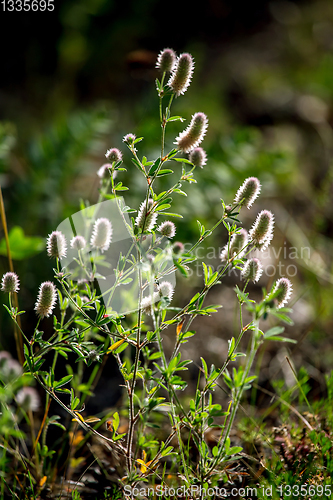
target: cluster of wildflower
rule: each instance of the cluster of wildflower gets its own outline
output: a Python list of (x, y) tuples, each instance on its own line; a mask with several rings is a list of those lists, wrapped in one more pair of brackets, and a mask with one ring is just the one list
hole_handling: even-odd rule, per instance
[[(182, 53), (177, 57), (174, 51), (170, 48), (166, 48), (159, 53), (157, 60), (156, 67), (164, 73), (169, 72), (171, 73), (167, 84), (174, 94), (177, 97), (185, 93), (191, 83), (194, 67), (194, 61), (192, 55), (188, 53)], [(185, 153), (190, 153), (189, 159), (194, 166), (203, 167), (206, 163), (207, 158), (206, 153), (203, 149), (198, 147), (204, 138), (208, 127), (208, 120), (206, 115), (202, 112), (198, 112), (193, 115), (189, 126), (179, 134), (175, 141), (178, 150)]]
[[(106, 218), (101, 217), (94, 222), (90, 242), (92, 248), (98, 249), (102, 252), (106, 251), (110, 246), (112, 237), (112, 223)], [(47, 243), (47, 252), (50, 257), (60, 259), (67, 256), (67, 243), (64, 234), (60, 231), (54, 231), (48, 236)], [(70, 247), (74, 250), (81, 251), (86, 247), (87, 243), (85, 238), (81, 235), (75, 235), (70, 242)]]
[[(270, 210), (262, 210), (258, 215), (249, 232), (242, 228), (232, 235), (230, 241), (222, 250), (220, 257), (222, 262), (231, 261), (242, 258), (253, 249), (257, 249), (264, 251), (270, 244), (273, 238), (274, 222), (274, 216)], [(234, 199), (234, 203), (239, 206), (245, 206), (249, 209), (260, 194), (261, 186), (259, 180), (255, 177), (248, 177), (243, 183), (238, 190)], [(273, 300), (277, 308), (281, 307), (290, 299), (292, 287), (290, 281), (286, 278), (280, 278), (269, 296), (268, 301)], [(243, 266), (241, 273), (242, 279), (256, 283), (263, 274), (263, 267), (259, 259), (251, 257), (247, 260)], [(233, 207), (229, 207), (230, 212)]]

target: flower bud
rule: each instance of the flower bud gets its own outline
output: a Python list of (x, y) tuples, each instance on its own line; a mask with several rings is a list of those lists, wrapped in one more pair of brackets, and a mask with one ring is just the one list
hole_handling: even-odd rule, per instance
[(174, 237), (176, 232), (176, 228), (174, 223), (170, 221), (166, 221), (162, 223), (157, 229), (162, 235), (167, 237), (168, 238), (172, 238)]
[(258, 197), (260, 193), (261, 185), (259, 180), (255, 177), (248, 177), (240, 187), (237, 192), (235, 198), (235, 203), (240, 203), (241, 205), (245, 205), (249, 209)]
[(106, 152), (105, 157), (111, 162), (118, 162), (122, 160), (122, 154), (119, 149), (115, 148), (111, 148)]
[(173, 69), (175, 65), (176, 61), (176, 55), (173, 49), (167, 48), (163, 50), (162, 50), (158, 56), (156, 64), (156, 68), (160, 69), (163, 72), (171, 72)]
[(168, 82), (168, 86), (174, 91), (177, 97), (180, 95), (185, 93), (190, 84), (193, 72), (194, 67), (194, 63), (193, 59), (191, 55), (187, 53), (183, 53), (178, 57), (176, 62), (173, 68), (170, 78)]
[(259, 213), (255, 222), (249, 232), (250, 237), (253, 243), (262, 251), (266, 249), (269, 245), (273, 237), (274, 220), (274, 216), (269, 210), (264, 210)]
[(130, 145), (134, 143), (132, 142), (134, 142), (136, 138), (135, 134), (129, 133), (124, 136), (123, 141), (125, 144)]
[(207, 131), (208, 125), (208, 120), (206, 115), (202, 112), (198, 112), (193, 115), (189, 126), (182, 132), (179, 135), (174, 143), (180, 151), (188, 153), (199, 145), (202, 141)]
[(184, 252), (185, 248), (183, 243), (179, 242), (175, 242), (172, 247), (173, 254), (177, 255), (177, 256), (182, 254)]
[(206, 165), (207, 159), (207, 155), (204, 149), (200, 147), (196, 147), (190, 152), (189, 156), (189, 160), (194, 166), (203, 168), (204, 165)]
[(154, 203), (152, 199), (148, 199), (148, 202), (145, 201), (141, 203), (135, 223), (142, 231), (142, 232), (147, 231), (151, 231), (156, 224), (157, 214), (153, 210), (153, 203)]
[(19, 279), (16, 273), (12, 272), (8, 272), (4, 274), (2, 278), (1, 289), (3, 292), (8, 293), (15, 292), (16, 294), (19, 290)]
[(74, 237), (73, 238), (70, 243), (71, 248), (79, 251), (80, 250), (84, 249), (86, 245), (86, 241), (84, 237), (79, 235), (78, 235)]
[(246, 250), (246, 246), (248, 242), (248, 234), (245, 229), (241, 228), (238, 233), (233, 234), (230, 241), (230, 244), (225, 245), (220, 255), (221, 261), (226, 261), (234, 257), (241, 258), (244, 254)]
[(92, 247), (101, 250), (102, 253), (108, 249), (111, 243), (112, 233), (112, 226), (110, 221), (106, 218), (98, 218), (94, 224), (90, 242)]
[(292, 284), (288, 278), (281, 278), (276, 282), (275, 286), (269, 295), (267, 300), (274, 300), (276, 303), (276, 308), (278, 309), (284, 306), (289, 300), (291, 296), (292, 290)]
[(250, 280), (254, 282), (254, 283), (258, 281), (262, 275), (263, 271), (262, 265), (259, 259), (255, 258), (250, 258), (245, 264), (241, 272), (241, 275), (244, 280)]
[(99, 351), (93, 350), (89, 351), (89, 352), (87, 356), (89, 360), (94, 361), (98, 361), (99, 363), (100, 359), (100, 356), (98, 352)]
[(41, 283), (40, 287), (37, 300), (35, 306), (36, 314), (38, 314), (41, 318), (45, 317), (49, 317), (56, 303), (57, 298), (56, 289), (55, 285), (49, 281)]
[(48, 236), (47, 243), (47, 254), (52, 258), (61, 258), (66, 256), (67, 248), (67, 243), (65, 237), (61, 231), (54, 231)]

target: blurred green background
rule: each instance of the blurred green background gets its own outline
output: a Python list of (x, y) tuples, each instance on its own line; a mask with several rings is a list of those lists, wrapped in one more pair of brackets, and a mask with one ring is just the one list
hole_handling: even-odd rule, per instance
[[(297, 265), (297, 273), (294, 278), (295, 326), (290, 335), (299, 341), (294, 352), (299, 364), (305, 364), (317, 382), (333, 362), (332, 342), (333, 306), (332, 267), (333, 245), (332, 169), (333, 37), (333, 5), (331, 1), (271, 1), (251, 2), (210, 0), (194, 7), (193, 2), (148, 0), (121, 2), (110, 0), (55, 0), (55, 12), (2, 13), (0, 33), (2, 52), (0, 99), (0, 179), (13, 246), (17, 251), (13, 265), (21, 280), (20, 306), (32, 311), (40, 282), (53, 277), (52, 264), (45, 253), (45, 238), (62, 220), (78, 210), (81, 198), (96, 203), (98, 191), (97, 169), (104, 163), (106, 148), (117, 147), (124, 151), (124, 163), (128, 170), (120, 179), (131, 188), (126, 197), (127, 204), (136, 208), (143, 197), (142, 184), (122, 143), (122, 137), (130, 132), (146, 138), (140, 145), (140, 153), (151, 159), (157, 156), (160, 132), (154, 79), (159, 75), (154, 66), (158, 52), (165, 47), (172, 47), (179, 53), (187, 51), (194, 56), (196, 64), (193, 82), (185, 95), (174, 102), (173, 112), (188, 119), (195, 111), (203, 111), (209, 116), (209, 130), (203, 145), (208, 154), (208, 164), (194, 175), (199, 183), (188, 187), (189, 198), (176, 197), (174, 208), (185, 216), (177, 225), (177, 238), (185, 243), (197, 238), (196, 218), (210, 228), (220, 214), (220, 197), (230, 203), (237, 189), (247, 176), (257, 175), (264, 186), (257, 206), (242, 217), (245, 227), (249, 227), (260, 208), (271, 209), (276, 215), (275, 249), (282, 249), (279, 259), (286, 265)], [(12, 326), (1, 309), (1, 348), (14, 351)], [(222, 247), (227, 241), (223, 229), (207, 243), (207, 247)], [(169, 147), (184, 125), (175, 122), (168, 128), (167, 143)], [(199, 277), (189, 283), (179, 280), (185, 296), (201, 283)], [(8, 270), (3, 240), (0, 244), (0, 273)], [(31, 312), (21, 318), (28, 332), (35, 324), (35, 315)], [(212, 327), (218, 336), (224, 313), (220, 311)], [(269, 286), (278, 275), (263, 278), (260, 286)], [(216, 257), (208, 257), (208, 264), (219, 265)], [(222, 288), (216, 292), (217, 299), (224, 299)], [(231, 277), (226, 285), (234, 286)]]

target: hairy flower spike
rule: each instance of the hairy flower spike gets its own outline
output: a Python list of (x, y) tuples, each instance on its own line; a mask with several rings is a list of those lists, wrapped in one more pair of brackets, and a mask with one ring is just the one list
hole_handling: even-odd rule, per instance
[(274, 219), (274, 215), (269, 210), (264, 210), (259, 213), (255, 222), (249, 232), (250, 237), (253, 243), (262, 251), (266, 249), (269, 245), (273, 237)]
[(160, 69), (162, 73), (163, 72), (171, 72), (173, 69), (175, 65), (176, 61), (176, 55), (173, 49), (167, 48), (161, 51), (158, 56), (156, 64), (156, 68)]
[(204, 165), (206, 165), (207, 159), (207, 155), (204, 149), (200, 147), (196, 147), (190, 152), (189, 156), (189, 160), (194, 166), (203, 168)]
[(268, 298), (272, 297), (272, 299), (277, 303), (276, 308), (278, 309), (284, 306), (289, 300), (291, 296), (292, 290), (292, 285), (289, 279), (287, 278), (280, 278), (276, 283), (274, 288), (271, 292)]
[(67, 250), (67, 243), (65, 237), (61, 231), (54, 231), (48, 236), (47, 243), (47, 252), (50, 258), (61, 258), (66, 256)]
[(71, 248), (76, 250), (80, 250), (84, 249), (86, 245), (86, 241), (84, 237), (79, 235), (78, 235), (74, 237), (73, 238), (70, 243)]
[(162, 223), (157, 229), (162, 235), (168, 237), (168, 238), (172, 238), (175, 236), (176, 232), (176, 228), (174, 223), (170, 221), (166, 221)]
[(135, 223), (142, 231), (142, 232), (147, 231), (151, 231), (156, 224), (157, 214), (152, 210), (153, 204), (153, 200), (149, 198), (147, 204), (145, 199), (145, 201), (141, 203)]
[(244, 280), (250, 280), (254, 282), (254, 283), (258, 281), (260, 278), (263, 272), (263, 268), (261, 263), (259, 259), (255, 258), (250, 258), (246, 263), (243, 268), (241, 272), (241, 275)]
[(237, 192), (235, 198), (235, 203), (240, 203), (245, 206), (249, 209), (258, 197), (260, 193), (261, 185), (259, 180), (255, 177), (248, 177), (244, 182)]
[(45, 317), (49, 317), (56, 303), (57, 298), (56, 289), (55, 285), (49, 281), (41, 283), (40, 287), (37, 300), (35, 306), (35, 311), (41, 318)]
[(102, 217), (96, 220), (94, 224), (90, 242), (92, 247), (101, 250), (102, 253), (108, 249), (111, 243), (112, 233), (112, 226), (110, 220)]
[(246, 250), (246, 246), (248, 242), (248, 234), (245, 229), (241, 228), (239, 232), (232, 235), (229, 245), (225, 245), (220, 255), (221, 260), (224, 261), (228, 260), (228, 254), (230, 259), (237, 255), (237, 258), (241, 258), (244, 254)]
[(119, 149), (115, 148), (111, 148), (106, 152), (105, 157), (111, 162), (118, 162), (122, 160), (122, 154)]
[(192, 56), (187, 53), (182, 53), (177, 59), (176, 63), (173, 68), (170, 78), (168, 82), (168, 86), (174, 91), (177, 97), (180, 95), (185, 93), (190, 84), (193, 72), (194, 66), (194, 61)]
[(176, 140), (174, 144), (176, 144), (178, 149), (183, 152), (188, 153), (198, 146), (202, 141), (207, 131), (208, 125), (208, 120), (206, 115), (201, 112), (196, 112), (192, 117), (190, 124), (184, 131), (180, 133)]
[(16, 294), (19, 290), (19, 279), (16, 273), (12, 272), (8, 272), (4, 274), (2, 278), (1, 289), (3, 292), (8, 293), (15, 292)]

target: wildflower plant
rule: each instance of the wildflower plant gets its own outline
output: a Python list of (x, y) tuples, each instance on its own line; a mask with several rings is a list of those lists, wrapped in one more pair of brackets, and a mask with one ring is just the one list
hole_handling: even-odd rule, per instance
[[(279, 337), (284, 328), (275, 327), (265, 332), (261, 329), (261, 320), (271, 314), (283, 321), (290, 322), (285, 305), (291, 296), (291, 284), (287, 278), (280, 278), (272, 290), (257, 304), (246, 291), (249, 281), (258, 282), (262, 273), (262, 263), (250, 254), (258, 248), (267, 248), (273, 237), (273, 214), (267, 210), (261, 211), (249, 232), (242, 226), (238, 217), (243, 206), (250, 207), (259, 195), (261, 182), (253, 177), (246, 179), (229, 206), (221, 199), (221, 218), (208, 230), (198, 221), (199, 237), (186, 252), (182, 241), (172, 242), (175, 235), (181, 240), (176, 221), (181, 215), (170, 211), (175, 196), (186, 196), (186, 184), (195, 183), (194, 171), (210, 160), (200, 146), (208, 129), (208, 119), (204, 112), (194, 113), (189, 124), (174, 140), (175, 148), (165, 152), (166, 132), (176, 136), (175, 123), (185, 119), (171, 114), (172, 104), (189, 88), (195, 62), (190, 54), (181, 54), (177, 59), (173, 49), (165, 49), (158, 57), (156, 65), (163, 75), (156, 82), (159, 105), (161, 137), (159, 157), (149, 159), (138, 151), (144, 138), (128, 133), (122, 141), (132, 155), (132, 163), (126, 168), (137, 168), (145, 181), (146, 191), (138, 210), (127, 206), (121, 194), (129, 189), (114, 177), (121, 176), (125, 154), (116, 148), (109, 149), (105, 155), (109, 163), (96, 173), (100, 178), (100, 198), (95, 206), (87, 206), (60, 225), (47, 239), (47, 251), (54, 263), (54, 281), (58, 281), (58, 289), (52, 281), (41, 283), (35, 307), (36, 327), (31, 340), (20, 330), (24, 341), (25, 371), (46, 392), (45, 421), (51, 423), (48, 411), (51, 398), (88, 434), (94, 436), (117, 456), (123, 468), (118, 480), (128, 498), (126, 489), (143, 483), (167, 485), (167, 472), (176, 471), (176, 484), (214, 486), (221, 479), (228, 464), (239, 456), (242, 448), (231, 443), (231, 432), (243, 393), (256, 377), (250, 373), (258, 348), (265, 340), (289, 340)], [(229, 349), (219, 367), (209, 366), (203, 358), (197, 389), (190, 399), (183, 401), (181, 394), (188, 384), (181, 375), (193, 361), (182, 357), (182, 348), (195, 334), (191, 326), (196, 317), (214, 314), (220, 306), (205, 304), (209, 291), (221, 282), (233, 267), (241, 271), (240, 285), (235, 289), (239, 306), (240, 324), (238, 336), (229, 340)], [(113, 356), (123, 381), (124, 405), (120, 414), (126, 425), (120, 425), (119, 411), (111, 412), (107, 434), (101, 426), (106, 419), (85, 414), (84, 404), (93, 389), (81, 381), (85, 365), (93, 367), (91, 382), (100, 373), (106, 356)], [(196, 259), (194, 250), (220, 226), (225, 228), (225, 246), (221, 254), (222, 266), (217, 270), (203, 263), (203, 286), (186, 304), (176, 304), (174, 297), (177, 273), (187, 277), (189, 268)], [(78, 371), (67, 365), (68, 374), (57, 381), (55, 371), (59, 355), (67, 358), (69, 351), (77, 357)], [(41, 403), (34, 392), (23, 390), (16, 395), (16, 402), (35, 411)], [(231, 402), (225, 409), (214, 402), (214, 392), (223, 381), (230, 392)], [(39, 482), (45, 475), (48, 454), (44, 447), (44, 458), (37, 460), (30, 473)], [(18, 277), (9, 279), (8, 274), (3, 277), (2, 290), (11, 294), (18, 291)], [(167, 430), (163, 439), (150, 433), (156, 414)], [(42, 321), (51, 322), (53, 313), (53, 335), (47, 339), (39, 329)], [(213, 449), (208, 446), (206, 433), (211, 428), (218, 429), (219, 437)], [(158, 192), (156, 180), (167, 176), (174, 180), (171, 187)], [(174, 347), (166, 353), (162, 336), (174, 332)], [(39, 438), (45, 443), (46, 425), (34, 439), (33, 450), (40, 454)], [(247, 356), (238, 350), (245, 333), (250, 336)], [(7, 310), (18, 327), (19, 311), (10, 304)], [(250, 323), (243, 324), (244, 307), (253, 315)], [(43, 365), (46, 356), (53, 352), (53, 362), (47, 370)]]

